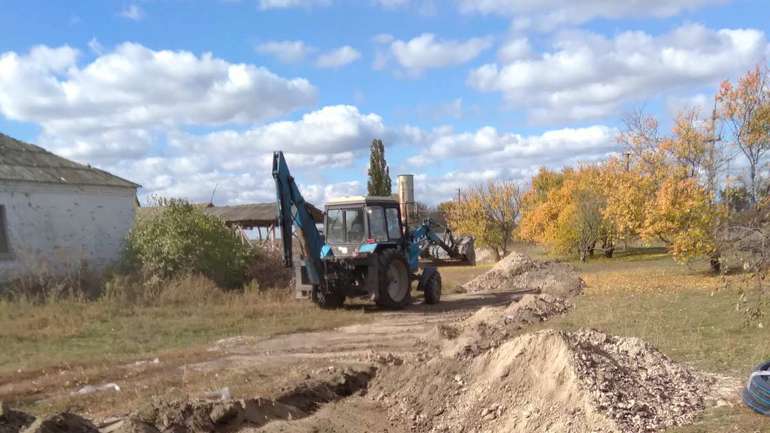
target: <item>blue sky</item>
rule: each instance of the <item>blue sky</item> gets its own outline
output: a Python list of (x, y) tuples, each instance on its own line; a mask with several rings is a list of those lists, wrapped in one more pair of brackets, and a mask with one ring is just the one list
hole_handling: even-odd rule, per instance
[(283, 148), (307, 198), (320, 203), (333, 196), (364, 192), (368, 145), (374, 137), (384, 138), (392, 174), (416, 173), (418, 200), (434, 203), (451, 197), (456, 190), (491, 178), (524, 181), (541, 165), (553, 167), (600, 159), (617, 150), (615, 139), (624, 112), (641, 106), (663, 118), (683, 106), (707, 106), (720, 79), (736, 77), (757, 63), (767, 64), (769, 8), (760, 0), (537, 1), (533, 0), (165, 0), (53, 2), (4, 0), (0, 20), (0, 131), (43, 146), (66, 157), (98, 166), (142, 184), (142, 197), (161, 195), (206, 200), (215, 186), (217, 204), (271, 200), (273, 192), (269, 169), (271, 150)]

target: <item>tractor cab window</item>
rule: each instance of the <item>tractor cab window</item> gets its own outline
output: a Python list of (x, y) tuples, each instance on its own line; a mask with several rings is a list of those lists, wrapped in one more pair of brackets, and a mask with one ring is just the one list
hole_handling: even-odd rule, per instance
[(370, 234), (370, 239), (373, 239), (379, 242), (388, 240), (388, 236), (384, 211), (381, 206), (369, 206), (367, 210)]
[(326, 236), (326, 241), (330, 243), (341, 243), (345, 242), (345, 232), (343, 214), (344, 216), (344, 211), (339, 209), (332, 209), (327, 211), (326, 222), (327, 220)]
[(398, 212), (398, 208), (386, 208), (386, 218), (388, 235), (391, 240), (396, 240), (401, 238), (401, 230)]
[(345, 209), (345, 220), (347, 235), (347, 243), (358, 243), (363, 241), (365, 232), (364, 224), (363, 209)]

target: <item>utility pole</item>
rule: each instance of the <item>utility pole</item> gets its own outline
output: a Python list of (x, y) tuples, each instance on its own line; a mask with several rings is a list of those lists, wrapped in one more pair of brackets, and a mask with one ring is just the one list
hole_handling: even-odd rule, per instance
[(625, 158), (625, 170), (627, 173), (630, 169), (630, 162), (631, 152), (629, 151), (627, 151), (623, 153), (623, 154)]

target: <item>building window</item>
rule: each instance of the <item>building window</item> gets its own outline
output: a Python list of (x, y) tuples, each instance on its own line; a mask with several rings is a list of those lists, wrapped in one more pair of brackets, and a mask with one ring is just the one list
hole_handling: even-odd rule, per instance
[(10, 244), (9, 240), (7, 222), (5, 210), (5, 206), (0, 205), (0, 259), (7, 258), (10, 254)]

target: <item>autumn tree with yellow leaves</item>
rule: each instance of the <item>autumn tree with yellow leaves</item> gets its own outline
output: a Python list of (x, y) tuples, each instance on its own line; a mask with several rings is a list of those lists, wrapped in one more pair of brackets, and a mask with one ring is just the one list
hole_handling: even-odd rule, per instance
[(598, 167), (585, 165), (576, 169), (566, 169), (559, 173), (543, 169), (532, 179), (532, 187), (525, 195), (523, 201), (523, 213), (518, 233), (522, 239), (538, 242), (547, 245), (552, 251), (560, 253), (577, 253), (583, 262), (594, 252), (598, 245), (610, 257), (614, 249), (614, 238), (611, 227), (604, 215), (607, 200), (600, 181), (601, 172)]
[(518, 185), (511, 181), (490, 181), (486, 183), (478, 185), (464, 192), (458, 201), (443, 203), (440, 207), (446, 217), (448, 226), (455, 232), (474, 236), (477, 244), (490, 249), (498, 260), (507, 255), (510, 251), (514, 230), (518, 222), (521, 199), (521, 194)]

